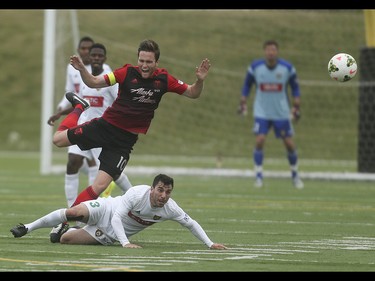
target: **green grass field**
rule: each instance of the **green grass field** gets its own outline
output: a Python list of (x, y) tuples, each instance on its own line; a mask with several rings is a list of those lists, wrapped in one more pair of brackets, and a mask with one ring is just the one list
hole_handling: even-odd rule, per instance
[[(41, 176), (39, 170), (40, 133), (42, 126), (48, 126), (41, 116), (42, 94), (44, 15), (43, 10), (1, 10), (0, 51), (4, 72), (0, 79), (2, 86), (0, 119), (2, 120), (0, 162), (0, 271), (94, 271), (157, 272), (207, 271), (226, 272), (255, 271), (375, 271), (375, 181), (305, 179), (305, 189), (294, 189), (289, 178), (266, 178), (264, 189), (254, 189), (252, 178), (241, 176), (176, 175), (173, 197), (186, 212), (200, 223), (212, 240), (229, 246), (227, 251), (210, 251), (187, 230), (172, 222), (157, 224), (132, 237), (131, 241), (140, 245), (143, 249), (123, 249), (119, 244), (111, 246), (78, 246), (51, 244), (49, 240), (50, 229), (41, 229), (16, 240), (9, 231), (15, 224), (30, 222), (56, 209), (66, 206), (63, 174)], [(109, 63), (114, 69), (126, 63), (136, 63), (136, 49), (142, 39), (151, 38), (159, 42), (162, 52), (159, 66), (190, 83), (194, 80), (195, 64), (208, 56), (213, 66), (202, 97), (196, 102), (168, 94), (158, 109), (147, 136), (141, 136), (132, 153), (129, 168), (138, 166), (204, 168), (251, 169), (253, 140), (251, 132), (252, 117), (240, 118), (236, 112), (246, 68), (252, 59), (263, 56), (262, 43), (271, 38), (279, 40), (281, 56), (293, 62), (298, 72), (303, 100), (302, 118), (296, 127), (300, 172), (357, 173), (358, 145), (358, 111), (361, 65), (357, 77), (345, 84), (332, 81), (327, 74), (327, 61), (337, 52), (348, 52), (360, 62), (361, 49), (366, 46), (363, 10), (173, 10), (77, 10), (80, 36), (88, 35), (107, 46)], [(69, 11), (59, 10), (56, 38), (57, 46), (54, 101), (53, 110), (63, 94), (65, 70), (69, 57), (74, 51)], [(264, 171), (288, 171), (284, 148), (270, 133), (267, 143)], [(151, 184), (154, 174), (128, 174), (133, 184)], [(66, 150), (53, 148), (53, 164), (66, 165)], [(86, 176), (82, 175), (81, 188), (86, 187)], [(252, 102), (251, 97), (248, 104), (250, 113)]]
[[(187, 230), (172, 222), (166, 222), (155, 225), (132, 237), (131, 241), (140, 245), (143, 249), (124, 249), (118, 244), (111, 246), (79, 246), (52, 244), (49, 240), (49, 229), (39, 229), (21, 238), (14, 238), (9, 230), (16, 224), (30, 222), (51, 211), (66, 206), (63, 175), (40, 176), (39, 171), (39, 160), (37, 154), (1, 154), (0, 161), (0, 216), (0, 271), (108, 271), (143, 272), (152, 271), (163, 272), (202, 271), (229, 272), (252, 271), (374, 271), (375, 243), (374, 227), (375, 213), (375, 188), (373, 182), (305, 180), (305, 189), (294, 190), (289, 179), (268, 179), (265, 189), (254, 189), (251, 178), (242, 177), (176, 176), (173, 197), (189, 214), (199, 222), (213, 241), (225, 244), (230, 248), (225, 251), (208, 250)], [(128, 175), (133, 184), (151, 183), (153, 175)], [(82, 174), (82, 189), (87, 179)], [(117, 188), (112, 195), (120, 194)]]

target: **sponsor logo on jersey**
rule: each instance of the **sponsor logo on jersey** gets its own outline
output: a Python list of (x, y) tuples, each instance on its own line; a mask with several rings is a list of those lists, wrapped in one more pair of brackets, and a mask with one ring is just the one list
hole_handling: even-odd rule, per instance
[(102, 96), (84, 96), (84, 100), (85, 99), (89, 101), (91, 107), (103, 107), (104, 105), (104, 97)]
[(260, 86), (260, 90), (263, 92), (278, 92), (282, 91), (282, 87), (283, 88), (281, 83), (261, 83)]
[(139, 223), (143, 225), (149, 226), (155, 223), (156, 222), (146, 221), (139, 217), (135, 215), (130, 211), (128, 212), (128, 216)]
[(143, 88), (139, 88), (137, 89), (131, 89), (131, 93), (136, 95), (133, 98), (133, 100), (143, 103), (155, 103), (157, 102), (153, 99), (154, 93), (154, 91), (150, 90), (146, 90)]

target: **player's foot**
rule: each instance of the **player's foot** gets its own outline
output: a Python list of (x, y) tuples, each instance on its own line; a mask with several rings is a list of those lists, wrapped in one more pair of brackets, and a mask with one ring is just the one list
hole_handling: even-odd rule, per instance
[(77, 104), (81, 104), (83, 108), (83, 110), (85, 110), (90, 107), (90, 103), (85, 100), (79, 97), (79, 96), (72, 92), (67, 92), (65, 95), (65, 96), (67, 99), (72, 105), (74, 108)]
[(298, 189), (302, 189), (304, 188), (304, 184), (302, 180), (297, 176), (296, 176), (292, 179), (294, 187)]
[(101, 197), (107, 197), (111, 196), (111, 194), (116, 185), (114, 181), (113, 180), (103, 192), (102, 191)]
[(10, 231), (14, 236), (16, 238), (18, 238), (23, 236), (27, 234), (28, 229), (21, 223), (20, 224), (12, 228)]
[(50, 233), (50, 239), (51, 243), (56, 243), (60, 242), (60, 239), (63, 234), (69, 229), (69, 224), (66, 222), (62, 223), (60, 223), (60, 224), (52, 228), (51, 232)]
[(263, 186), (263, 179), (259, 177), (256, 177), (256, 179), (254, 183), (254, 187), (258, 188), (262, 188)]

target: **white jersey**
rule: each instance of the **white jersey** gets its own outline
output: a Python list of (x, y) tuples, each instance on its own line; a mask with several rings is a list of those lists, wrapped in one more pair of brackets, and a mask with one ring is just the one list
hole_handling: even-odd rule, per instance
[[(65, 92), (70, 92), (79, 93), (80, 89), (80, 86), (82, 82), (82, 79), (79, 71), (74, 68), (71, 64), (68, 64), (66, 70), (66, 75)], [(63, 110), (67, 109), (72, 106), (71, 105), (69, 101), (65, 98), (65, 93), (63, 97), (62, 99), (59, 103), (57, 107), (59, 109)], [(112, 70), (108, 64), (103, 64), (103, 68), (105, 72), (106, 71), (111, 72)], [(87, 64), (89, 65), (85, 65), (86, 69), (91, 73), (91, 64)]]
[(211, 247), (213, 243), (199, 224), (186, 213), (183, 210), (171, 197), (168, 201), (162, 208), (152, 208), (150, 201), (150, 195), (151, 187), (148, 185), (138, 185), (132, 187), (124, 194), (120, 196), (103, 198), (99, 197), (99, 199), (82, 202), (89, 208), (89, 219), (86, 226), (83, 228), (102, 244), (110, 244), (117, 240), (123, 246), (129, 243), (128, 237), (133, 235), (156, 223), (162, 222), (168, 220), (172, 220), (177, 222), (191, 231), (193, 235), (209, 247)]
[[(94, 118), (100, 117), (109, 106), (114, 102), (117, 97), (118, 93), (118, 83), (112, 86), (101, 88), (97, 88), (99, 89), (89, 87), (81, 81), (79, 88), (81, 89), (77, 92), (79, 96), (86, 100), (90, 103), (90, 107), (83, 112), (78, 120), (78, 124), (81, 124), (90, 120)], [(105, 68), (100, 75), (104, 75), (112, 71)]]
[[(118, 84), (108, 87), (96, 89), (94, 88), (89, 88), (82, 80), (76, 89), (81, 89), (77, 93), (79, 96), (89, 101), (90, 107), (81, 114), (77, 124), (81, 124), (90, 120), (101, 116), (107, 108), (107, 107), (111, 105), (117, 97), (118, 89)], [(95, 159), (98, 166), (100, 163), (98, 158), (102, 149), (101, 147), (95, 148), (88, 150), (83, 151), (76, 145), (72, 145), (68, 147), (68, 153), (73, 154), (80, 155), (88, 159)], [(102, 75), (112, 71), (108, 69), (104, 69), (100, 75)]]

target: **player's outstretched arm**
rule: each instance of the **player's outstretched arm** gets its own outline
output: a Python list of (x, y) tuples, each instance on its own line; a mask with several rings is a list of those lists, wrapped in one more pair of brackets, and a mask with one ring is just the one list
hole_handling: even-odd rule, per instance
[(203, 59), (200, 65), (196, 67), (196, 71), (195, 72), (197, 80), (194, 84), (188, 86), (187, 90), (185, 91), (183, 95), (188, 97), (194, 99), (198, 98), (201, 94), (203, 90), (204, 81), (206, 78), (208, 74), (209, 70), (211, 66), (210, 61), (206, 58), (204, 59)]
[(70, 64), (76, 69), (80, 72), (81, 77), (83, 81), (88, 87), (93, 88), (101, 88), (109, 86), (106, 82), (104, 78), (104, 75), (95, 76), (93, 75), (87, 70), (80, 57), (76, 55), (72, 55), (70, 58)]

